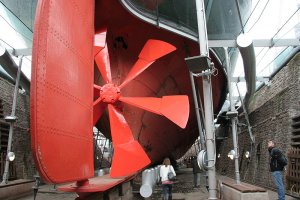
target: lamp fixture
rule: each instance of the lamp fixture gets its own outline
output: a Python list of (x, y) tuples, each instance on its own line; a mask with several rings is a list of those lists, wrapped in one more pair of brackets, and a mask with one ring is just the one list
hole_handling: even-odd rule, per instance
[(230, 150), (230, 151), (227, 156), (232, 160), (233, 160), (236, 154), (234, 150)]
[(13, 160), (14, 162), (15, 156), (14, 152), (9, 152), (7, 155), (7, 157), (8, 161), (12, 162)]
[(17, 117), (15, 116), (7, 116), (4, 118), (6, 122), (15, 122), (17, 119)]
[(250, 153), (251, 152), (247, 151), (245, 152), (245, 156), (247, 159), (250, 158)]

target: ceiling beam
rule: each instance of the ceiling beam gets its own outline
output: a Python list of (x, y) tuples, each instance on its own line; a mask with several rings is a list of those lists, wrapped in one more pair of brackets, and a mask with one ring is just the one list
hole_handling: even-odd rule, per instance
[[(275, 47), (292, 46), (300, 46), (300, 42), (299, 39), (280, 39), (276, 40), (272, 39), (256, 39), (258, 40), (253, 40), (253, 46), (256, 47)], [(237, 43), (236, 40), (208, 40), (208, 45), (210, 48), (217, 47), (237, 47)]]

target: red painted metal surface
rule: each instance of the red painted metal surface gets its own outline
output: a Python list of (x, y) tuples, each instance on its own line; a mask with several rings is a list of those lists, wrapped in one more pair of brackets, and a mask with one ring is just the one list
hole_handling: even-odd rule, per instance
[[(184, 61), (185, 57), (199, 55), (199, 47), (197, 43), (143, 22), (134, 17), (123, 8), (117, 0), (99, 0), (95, 1), (87, 0), (68, 1), (50, 0), (39, 0), (36, 19), (33, 54), (33, 66), (31, 92), (31, 119), (32, 147), (38, 170), (45, 181), (55, 183), (86, 180), (94, 175), (93, 162), (93, 148), (92, 127), (94, 123), (107, 137), (112, 138), (115, 148), (115, 155), (112, 168), (112, 176), (120, 176), (133, 173), (149, 163), (160, 163), (164, 157), (168, 156), (174, 159), (181, 157), (190, 147), (198, 136), (197, 126), (194, 108), (187, 108), (186, 97), (177, 101), (170, 96), (189, 95), (189, 103), (193, 105), (191, 88), (188, 69)], [(214, 106), (214, 111), (218, 112), (224, 99), (222, 90), (226, 89), (226, 82), (225, 75), (217, 59), (211, 55), (213, 61), (218, 71), (218, 75), (212, 77)], [(82, 192), (89, 191), (93, 184), (89, 183), (76, 189)], [(132, 164), (134, 157), (143, 161), (135, 163), (137, 167), (132, 169)], [(149, 41), (163, 41), (165, 47), (160, 47), (161, 42), (150, 42), (151, 45), (143, 46)], [(94, 58), (98, 68), (94, 76), (93, 69)], [(197, 81), (201, 92), (202, 81), (200, 77)], [(140, 97), (151, 98), (140, 101)], [(95, 36), (95, 46), (92, 45)], [(100, 94), (103, 87), (104, 94)], [(110, 127), (107, 125), (109, 117)], [(181, 130), (177, 125), (185, 128)], [(109, 112), (104, 111), (109, 107)], [(103, 101), (104, 95), (107, 100)], [(108, 188), (112, 185), (107, 183)], [(109, 86), (105, 84), (116, 84)]]
[(111, 178), (108, 174), (106, 175), (97, 177), (89, 179), (88, 182), (87, 182), (82, 185), (77, 184), (79, 183), (73, 183), (65, 185), (59, 186), (58, 188), (60, 191), (69, 192), (83, 193), (90, 192), (88, 193), (97, 192), (102, 192), (106, 191), (111, 188), (123, 182), (128, 181), (133, 178), (133, 176), (129, 176), (118, 178)]
[(136, 77), (145, 70), (156, 60), (171, 52), (176, 50), (177, 49), (173, 46), (165, 42), (156, 40), (148, 40), (140, 53), (138, 58), (139, 58), (131, 69), (126, 78), (123, 82), (119, 87), (122, 88), (126, 85), (133, 79)]
[(44, 181), (52, 183), (58, 183), (86, 179), (94, 176), (92, 123), (93, 83), (93, 49), (94, 27), (94, 1), (91, 0), (79, 1), (39, 0), (37, 10), (35, 24), (31, 87), (31, 134), (33, 154), (40, 174)]
[(161, 98), (145, 97), (144, 98), (140, 97), (121, 97), (120, 100), (121, 101), (140, 108), (156, 114), (162, 115), (166, 117), (182, 128), (185, 128), (189, 117), (189, 102), (188, 97), (183, 95), (179, 96), (180, 95), (175, 95), (173, 96), (165, 96)]
[(110, 173), (111, 177), (115, 177), (126, 176), (135, 173), (146, 166), (151, 162), (147, 155), (139, 143), (134, 139), (131, 131), (122, 113), (117, 109), (111, 105), (108, 104), (111, 129), (112, 138), (114, 149), (114, 153), (113, 160)]
[(103, 49), (100, 49), (95, 46), (94, 51), (100, 50), (95, 56), (95, 60), (97, 64), (99, 70), (102, 76), (106, 83), (111, 83), (111, 77), (110, 64), (108, 52), (107, 45), (105, 45)]

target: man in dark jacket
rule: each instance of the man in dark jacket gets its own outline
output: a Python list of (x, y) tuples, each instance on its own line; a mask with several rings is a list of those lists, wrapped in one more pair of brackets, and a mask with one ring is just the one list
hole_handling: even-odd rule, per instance
[(194, 156), (192, 158), (192, 163), (194, 178), (194, 187), (200, 187), (200, 175), (201, 171), (199, 166), (198, 163), (197, 158), (198, 157)]
[(274, 141), (269, 141), (268, 144), (268, 149), (270, 156), (270, 170), (272, 173), (277, 189), (278, 196), (278, 200), (285, 200), (285, 188), (284, 183), (282, 178), (282, 174), (284, 167), (280, 160), (282, 156), (282, 152), (277, 148), (276, 149)]

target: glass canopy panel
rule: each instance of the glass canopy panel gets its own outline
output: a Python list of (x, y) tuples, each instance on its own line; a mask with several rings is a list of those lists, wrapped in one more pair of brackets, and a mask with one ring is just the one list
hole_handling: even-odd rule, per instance
[[(258, 39), (273, 39), (273, 46), (267, 47), (255, 47), (256, 63), (256, 77), (266, 77), (270, 78), (280, 70), (286, 62), (293, 55), (300, 50), (298, 45), (294, 46), (290, 46), (274, 47), (281, 39), (299, 39), (300, 33), (300, 29), (299, 0), (289, 0), (288, 2), (283, 0), (253, 0), (252, 3), (251, 14), (245, 25), (245, 31), (253, 40)], [(244, 75), (242, 64), (242, 60), (239, 58), (236, 66), (234, 76), (243, 77)], [(261, 87), (265, 82), (257, 82), (256, 87), (257, 88)], [(245, 93), (245, 87), (241, 86), (242, 93)]]
[(0, 33), (0, 38), (4, 46), (9, 46), (6, 48), (12, 48), (16, 49), (27, 48), (32, 46), (32, 37), (33, 35), (31, 30), (27, 27), (9, 10), (1, 3), (0, 4), (0, 28), (1, 26)]
[[(173, 28), (180, 30), (195, 37), (198, 35), (197, 20), (196, 5), (195, 0), (125, 0), (125, 2), (142, 15), (158, 22), (162, 22)], [(208, 38), (212, 40), (235, 39), (241, 31), (241, 24), (236, 3), (236, 0), (205, 0), (205, 4), (208, 34)], [(251, 1), (247, 0), (238, 0), (242, 20), (245, 21), (250, 12)]]
[[(13, 13), (1, 2), (0, 3), (0, 45), (7, 49), (8, 51), (12, 51), (16, 49), (23, 49), (32, 48), (33, 32)], [(31, 56), (27, 56), (23, 58), (22, 70), (26, 76), (30, 79), (31, 65)], [(0, 73), (7, 75), (5, 76), (9, 76), (4, 70), (0, 64)], [(19, 59), (15, 57), (13, 57), (14, 61), (18, 64), (19, 63)]]

